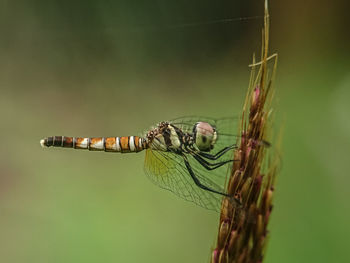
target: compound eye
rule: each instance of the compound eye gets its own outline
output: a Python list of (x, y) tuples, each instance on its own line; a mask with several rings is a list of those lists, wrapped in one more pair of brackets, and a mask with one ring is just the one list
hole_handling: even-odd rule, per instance
[(210, 151), (213, 147), (214, 142), (215, 144), (216, 133), (215, 129), (208, 123), (204, 122), (198, 122), (194, 127), (193, 131), (194, 130), (193, 134), (195, 142), (199, 150), (204, 151)]

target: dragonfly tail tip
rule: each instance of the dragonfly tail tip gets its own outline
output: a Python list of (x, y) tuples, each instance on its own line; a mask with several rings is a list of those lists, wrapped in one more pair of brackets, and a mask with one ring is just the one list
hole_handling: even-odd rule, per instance
[(45, 148), (43, 147), (47, 146), (45, 144), (45, 139), (41, 139), (40, 142), (41, 147)]

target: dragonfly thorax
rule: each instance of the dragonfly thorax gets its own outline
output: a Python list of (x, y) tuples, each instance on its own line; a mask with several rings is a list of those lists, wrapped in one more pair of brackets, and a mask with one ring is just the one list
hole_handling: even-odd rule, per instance
[(169, 122), (161, 122), (157, 127), (149, 132), (148, 131), (147, 137), (150, 148), (157, 150), (163, 151), (176, 150), (180, 149), (183, 143), (183, 135), (182, 131), (173, 125), (168, 123)]
[(215, 128), (208, 123), (206, 122), (198, 122), (194, 125), (193, 130), (193, 136), (194, 142), (198, 148), (199, 150), (203, 151), (207, 151), (207, 152), (213, 149), (216, 141), (217, 139), (217, 132)]

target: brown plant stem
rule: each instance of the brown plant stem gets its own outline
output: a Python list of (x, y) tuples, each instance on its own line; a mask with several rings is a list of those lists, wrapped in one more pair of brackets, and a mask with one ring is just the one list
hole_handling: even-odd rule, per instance
[[(265, 0), (265, 7), (264, 26), (262, 32), (262, 49), (261, 62), (256, 63), (254, 55), (251, 67), (251, 76), (247, 94), (243, 108), (241, 125), (239, 129), (240, 136), (237, 143), (238, 147), (234, 154), (234, 163), (227, 184), (227, 193), (240, 201), (241, 205), (235, 205), (227, 198), (223, 199), (216, 248), (212, 251), (211, 263), (234, 262), (262, 262), (267, 242), (268, 232), (267, 228), (272, 208), (272, 199), (274, 191), (274, 184), (278, 166), (278, 158), (273, 153), (277, 146), (269, 147), (269, 142), (273, 142), (272, 131), (272, 102), (274, 91), (272, 86), (277, 64), (277, 53), (268, 58), (269, 32), (269, 18), (267, 0)], [(268, 69), (268, 61), (272, 61), (272, 73)]]

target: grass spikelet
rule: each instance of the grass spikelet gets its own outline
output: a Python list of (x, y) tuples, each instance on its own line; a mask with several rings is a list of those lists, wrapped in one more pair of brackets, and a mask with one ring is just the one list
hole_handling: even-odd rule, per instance
[[(236, 262), (262, 262), (267, 242), (268, 232), (267, 228), (273, 205), (272, 201), (274, 190), (274, 184), (278, 166), (279, 157), (273, 152), (277, 152), (277, 145), (273, 143), (273, 147), (269, 147), (269, 142), (274, 142), (272, 131), (272, 101), (274, 93), (273, 84), (277, 63), (277, 53), (269, 57), (268, 51), (269, 39), (269, 17), (267, 1), (265, 1), (264, 27), (262, 31), (262, 44), (261, 61), (257, 63), (254, 56), (251, 66), (251, 75), (247, 94), (242, 113), (242, 119), (239, 132), (240, 136), (237, 143), (238, 147), (234, 154), (235, 161), (227, 185), (227, 192), (241, 202), (240, 207), (232, 207), (227, 199), (223, 199), (216, 248), (212, 251), (211, 263)], [(270, 62), (272, 69), (269, 73)]]

